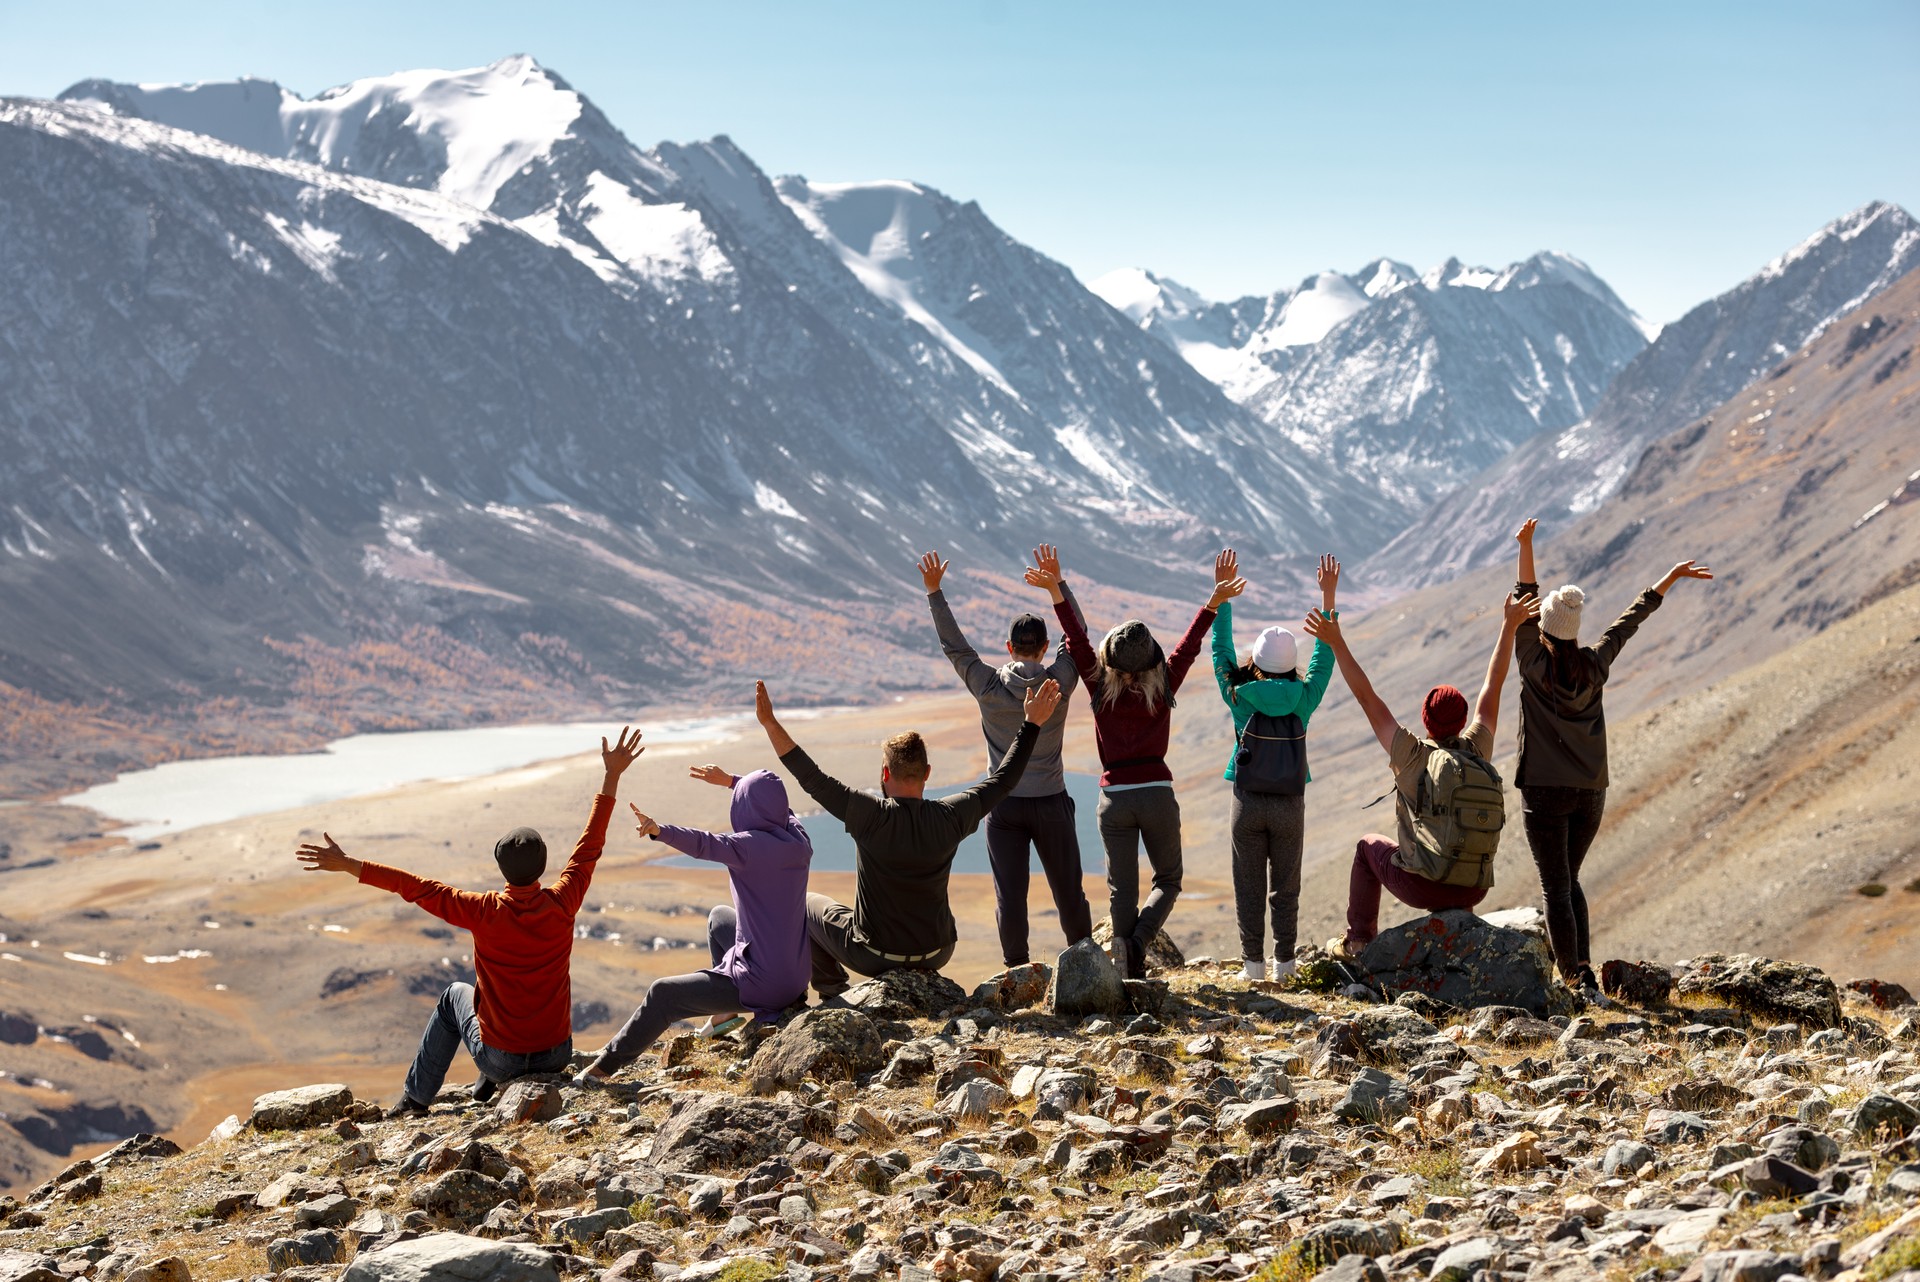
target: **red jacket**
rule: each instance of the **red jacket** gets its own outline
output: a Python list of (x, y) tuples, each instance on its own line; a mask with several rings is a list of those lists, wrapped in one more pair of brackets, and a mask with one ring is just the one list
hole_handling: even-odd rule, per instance
[(558, 1047), (571, 1038), (570, 956), (576, 918), (602, 850), (615, 799), (602, 793), (595, 798), (591, 816), (564, 870), (551, 886), (511, 886), (485, 893), (465, 891), (372, 861), (363, 861), (360, 882), (393, 892), (451, 924), (472, 931), (476, 978), (476, 1010), (484, 1044), (507, 1053), (530, 1054)]
[[(1166, 701), (1150, 712), (1143, 696), (1134, 690), (1123, 693), (1107, 707), (1098, 677), (1096, 653), (1083, 625), (1073, 609), (1064, 603), (1054, 605), (1066, 647), (1087, 689), (1094, 717), (1097, 750), (1104, 770), (1098, 782), (1101, 787), (1171, 781), (1172, 775), (1164, 760), (1170, 739), (1171, 705)], [(1215, 612), (1203, 606), (1167, 660), (1169, 700), (1178, 691), (1208, 635)]]

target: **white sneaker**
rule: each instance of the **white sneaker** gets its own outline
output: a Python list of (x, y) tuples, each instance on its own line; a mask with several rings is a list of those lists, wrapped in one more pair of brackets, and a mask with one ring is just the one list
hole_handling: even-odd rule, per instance
[(1243, 961), (1243, 978), (1247, 981), (1253, 983), (1264, 982), (1267, 972), (1265, 962), (1251, 959)]
[(694, 1037), (701, 1039), (710, 1039), (722, 1036), (742, 1026), (746, 1021), (745, 1015), (736, 1014), (725, 1018), (716, 1022), (716, 1017), (709, 1016), (705, 1022), (694, 1030)]
[(1271, 962), (1271, 976), (1275, 982), (1284, 982), (1292, 977), (1298, 969), (1298, 962), (1291, 958), (1284, 960), (1275, 959)]

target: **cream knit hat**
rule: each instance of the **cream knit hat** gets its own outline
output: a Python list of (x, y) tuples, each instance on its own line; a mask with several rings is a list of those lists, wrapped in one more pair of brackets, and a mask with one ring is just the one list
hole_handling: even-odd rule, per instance
[(1584, 600), (1583, 590), (1573, 585), (1565, 585), (1550, 592), (1541, 606), (1540, 625), (1547, 635), (1557, 640), (1574, 641), (1578, 637)]
[(1263, 672), (1276, 676), (1294, 672), (1298, 666), (1297, 640), (1291, 630), (1275, 626), (1267, 628), (1260, 633), (1253, 646), (1251, 655), (1253, 664)]

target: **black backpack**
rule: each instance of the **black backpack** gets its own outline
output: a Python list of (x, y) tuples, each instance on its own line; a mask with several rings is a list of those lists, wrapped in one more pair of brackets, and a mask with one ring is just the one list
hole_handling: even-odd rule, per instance
[(1305, 725), (1297, 715), (1276, 716), (1254, 711), (1239, 736), (1234, 762), (1234, 782), (1237, 789), (1256, 794), (1303, 796), (1308, 775), (1305, 747)]

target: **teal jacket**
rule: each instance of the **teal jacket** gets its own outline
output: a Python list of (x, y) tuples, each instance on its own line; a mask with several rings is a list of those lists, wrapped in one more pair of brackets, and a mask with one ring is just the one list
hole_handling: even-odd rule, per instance
[(1232, 635), (1232, 607), (1230, 602), (1223, 602), (1212, 624), (1212, 656), (1215, 676), (1222, 697), (1231, 712), (1235, 734), (1234, 751), (1230, 753), (1224, 778), (1232, 782), (1239, 739), (1254, 711), (1276, 716), (1297, 715), (1304, 729), (1325, 694), (1336, 664), (1333, 652), (1325, 642), (1316, 639), (1304, 680), (1288, 677), (1250, 681), (1235, 686), (1231, 675), (1239, 663)]

